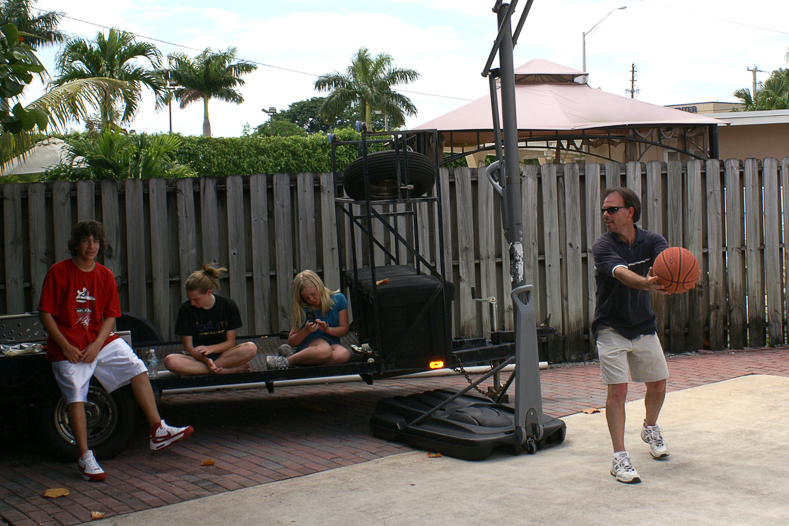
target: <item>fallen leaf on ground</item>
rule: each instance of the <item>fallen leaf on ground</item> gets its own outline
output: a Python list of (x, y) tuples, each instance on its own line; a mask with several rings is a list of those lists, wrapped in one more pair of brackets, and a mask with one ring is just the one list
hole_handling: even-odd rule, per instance
[(212, 459), (201, 460), (201, 466), (210, 466), (215, 464), (215, 461)]
[(64, 488), (51, 488), (44, 491), (44, 496), (48, 498), (55, 498), (63, 496), (68, 496), (70, 493), (68, 489)]
[(91, 518), (92, 520), (96, 520), (101, 519), (105, 517), (105, 512), (93, 511), (91, 513)]
[(376, 281), (376, 285), (379, 286), (383, 284), (387, 284), (389, 281), (389, 279), (387, 278), (384, 279)]
[(588, 414), (593, 414), (602, 412), (599, 410), (601, 409), (596, 408), (589, 408), (583, 410), (583, 413)]
[(428, 454), (427, 454), (429, 458), (439, 458), (443, 456), (441, 453), (437, 452), (428, 452)]

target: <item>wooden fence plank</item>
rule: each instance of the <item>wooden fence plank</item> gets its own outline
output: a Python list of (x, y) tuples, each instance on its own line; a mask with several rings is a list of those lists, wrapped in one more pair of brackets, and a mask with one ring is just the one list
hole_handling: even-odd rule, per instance
[(778, 165), (776, 158), (766, 158), (763, 165), (764, 197), (764, 213), (765, 279), (767, 299), (767, 313), (769, 341), (770, 346), (782, 345), (786, 343), (783, 328), (784, 311), (782, 294), (780, 248), (781, 234), (780, 199)]
[[(384, 235), (385, 229), (383, 221), (386, 221), (386, 216), (382, 216), (385, 212), (383, 205), (373, 204), (371, 206), (372, 210), (378, 213), (384, 219), (379, 219), (373, 214), (371, 214), (371, 222), (372, 240), (377, 240), (383, 244), (385, 237)], [(375, 265), (377, 267), (386, 265), (390, 263), (389, 259), (386, 256), (384, 250), (380, 248), (377, 244), (374, 244), (373, 249)]]
[(129, 299), (129, 311), (134, 314), (147, 317), (146, 272), (146, 252), (144, 231), (143, 184), (142, 179), (127, 179), (124, 182), (125, 194), (127, 234), (126, 239), (127, 257), (127, 276)]
[(267, 179), (266, 175), (252, 175), (250, 179), (250, 201), (252, 261), (253, 269), (253, 295), (255, 299), (254, 318), (255, 334), (268, 334), (272, 332), (271, 321), (271, 287), (269, 241), (269, 224)]
[[(663, 235), (662, 170), (663, 166), (661, 162), (654, 161), (647, 163), (646, 172), (647, 178), (646, 203), (642, 203), (642, 209), (648, 209), (649, 224), (643, 227)], [(664, 296), (660, 294), (653, 293), (650, 298), (653, 310), (656, 314), (656, 330), (662, 346), (664, 350), (668, 350), (669, 341), (666, 335), (665, 330), (667, 323), (667, 312), (665, 307)]]
[(471, 288), (475, 286), (476, 281), (474, 259), (475, 250), (474, 243), (474, 220), (471, 212), (473, 208), (472, 199), (470, 170), (464, 166), (455, 170), (457, 212), (458, 238), (458, 255), (460, 286), (456, 298), (456, 304), (460, 306), (460, 319), (459, 332), (462, 337), (471, 337), (476, 331), (475, 303), (472, 299)]
[(227, 189), (228, 256), (229, 294), (238, 306), (241, 315), (243, 327), (238, 330), (238, 335), (248, 335), (253, 333), (248, 323), (249, 318), (248, 307), (246, 277), (246, 251), (247, 239), (245, 225), (245, 214), (243, 180), (240, 176), (231, 176), (226, 179)]
[(726, 345), (726, 338), (724, 330), (726, 287), (724, 275), (723, 248), (723, 193), (721, 187), (721, 169), (719, 160), (707, 160), (706, 166), (707, 228), (707, 244), (708, 248), (707, 261), (707, 275), (703, 284), (709, 298), (709, 340), (712, 350), (722, 350)]
[(621, 163), (610, 161), (605, 163), (606, 184), (606, 188), (620, 187), (622, 186), (621, 175)]
[(747, 312), (749, 347), (764, 347), (765, 311), (764, 267), (762, 257), (762, 244), (763, 240), (762, 227), (761, 184), (759, 173), (759, 161), (755, 159), (746, 159), (744, 165), (745, 193), (745, 217), (746, 223), (745, 236), (747, 279)]
[[(542, 305), (541, 296), (545, 291), (541, 284), (539, 268), (539, 243), (538, 218), (539, 178), (540, 167), (535, 165), (524, 165), (523, 170), (523, 176), (521, 184), (523, 239), (523, 270), (525, 283), (534, 285), (533, 297), (536, 317), (538, 321), (544, 320), (547, 315)], [(509, 264), (502, 267), (507, 281), (511, 285)], [(502, 254), (509, 254), (509, 246), (502, 240)]]
[(561, 254), (559, 228), (559, 219), (556, 166), (547, 164), (541, 166), (542, 194), (544, 225), (543, 233), (544, 237), (546, 300), (546, 318), (550, 318), (549, 324), (558, 330), (561, 338), (551, 338), (547, 357), (550, 362), (559, 362), (564, 360), (563, 346), (561, 339), (565, 336), (562, 315), (563, 309), (561, 283)]
[(88, 220), (96, 220), (95, 209), (95, 201), (94, 182), (90, 180), (84, 180), (76, 182), (77, 210), (77, 221)]
[(53, 184), (52, 193), (54, 240), (55, 260), (60, 261), (70, 257), (68, 250), (68, 241), (73, 223), (71, 201), (71, 191), (72, 183), (64, 181), (58, 181)]
[[(454, 282), (453, 255), (452, 218), (452, 199), (450, 191), (450, 180), (449, 171), (445, 168), (440, 168), (438, 176), (439, 178), (438, 182), (440, 193), (440, 198), (441, 206), (436, 208), (436, 239), (438, 240), (439, 236), (443, 236), (443, 247), (444, 251), (443, 255), (437, 255), (437, 260), (443, 257), (445, 274), (447, 282)], [(452, 320), (452, 332), (454, 336), (458, 334), (458, 327), (457, 322), (459, 314), (458, 301), (458, 295), (456, 290), (454, 304), (454, 312)], [(441, 221), (438, 220), (440, 214)]]
[(35, 232), (30, 231), (30, 266), (31, 294), (30, 310), (37, 308), (44, 279), (49, 267), (49, 253), (47, 249), (47, 242), (46, 229), (42, 226), (47, 223), (46, 202), (46, 185), (42, 183), (35, 183), (28, 186), (28, 224), (30, 229), (36, 224)]
[[(428, 261), (432, 262), (436, 269), (440, 268), (436, 257), (433, 248), (438, 246), (438, 241), (434, 238), (435, 228), (433, 224), (433, 216), (435, 211), (431, 209), (431, 204), (426, 202), (418, 202), (414, 208), (416, 216), (404, 217), (399, 218), (403, 223), (403, 227), (400, 232), (408, 238), (414, 235), (408, 236), (409, 231), (408, 224), (411, 224), (415, 234), (418, 238), (418, 244), (417, 248), (421, 256)], [(406, 256), (401, 264), (406, 264), (409, 256), (401, 247), (401, 257)], [(431, 194), (435, 195), (435, 187), (431, 189)], [(406, 205), (401, 205), (404, 210)]]
[(570, 164), (565, 166), (564, 180), (565, 184), (566, 222), (565, 266), (567, 279), (567, 285), (563, 295), (567, 306), (566, 332), (567, 336), (567, 356), (569, 360), (574, 361), (582, 360), (587, 351), (584, 342), (584, 312), (583, 291), (582, 240), (580, 180), (580, 173), (578, 164)]
[(5, 275), (5, 284), (6, 306), (8, 313), (25, 313), (24, 273), (23, 221), (22, 214), (22, 188), (20, 184), (11, 183), (2, 185), (3, 189), (3, 228)]
[(169, 255), (170, 251), (170, 241), (167, 227), (168, 221), (167, 198), (167, 181), (163, 179), (153, 179), (148, 182), (150, 223), (151, 255), (152, 302), (153, 314), (151, 320), (165, 337), (169, 337), (171, 330), (170, 319), (172, 315), (170, 307)]
[(276, 320), (277, 324), (276, 331), (290, 331), (290, 319), (292, 315), (292, 281), (294, 276), (293, 271), (293, 240), (292, 235), (293, 229), (291, 191), (291, 181), (288, 174), (274, 174), (274, 223), (276, 235), (276, 274), (278, 306)]
[(337, 230), (336, 226), (337, 222), (336, 211), (334, 203), (335, 193), (333, 182), (333, 174), (329, 173), (320, 174), (322, 242), (324, 284), (331, 290), (336, 290), (340, 288), (340, 274)]
[(198, 270), (197, 249), (197, 240), (194, 191), (193, 180), (187, 178), (176, 180), (177, 198), (179, 254), (180, 284), (181, 302), (187, 300), (184, 284), (191, 273)]
[(592, 252), (592, 248), (596, 239), (603, 233), (603, 221), (601, 211), (602, 205), (600, 171), (600, 163), (588, 163), (585, 167), (585, 185), (586, 213), (585, 222), (586, 226), (587, 278), (586, 300), (588, 313), (587, 320), (589, 351), (590, 357), (597, 358), (597, 352), (595, 339), (591, 329), (596, 305), (596, 283), (594, 259)]
[[(701, 162), (694, 160), (687, 163), (686, 185), (687, 189), (686, 208), (684, 231), (685, 246), (696, 258), (702, 270), (704, 269), (703, 238), (704, 203), (705, 197), (702, 189)], [(686, 339), (686, 345), (689, 351), (696, 351), (703, 348), (704, 342), (704, 331), (706, 322), (709, 318), (709, 303), (705, 288), (698, 286), (687, 293), (688, 307), (688, 333)]]
[(118, 181), (112, 180), (102, 180), (101, 184), (102, 206), (102, 221), (105, 231), (107, 247), (103, 256), (103, 263), (114, 275), (119, 289), (122, 278), (122, 262), (125, 255), (125, 250), (121, 238), (121, 223), (119, 207), (120, 194), (119, 196), (120, 185)]
[[(668, 211), (667, 239), (669, 246), (677, 246), (681, 247), (685, 245), (683, 233), (684, 229), (684, 213), (685, 203), (683, 199), (683, 181), (682, 164), (677, 159), (667, 162), (667, 172), (668, 188), (667, 199)], [(669, 310), (670, 343), (669, 351), (673, 353), (680, 353), (689, 351), (686, 342), (685, 335), (687, 312), (687, 294), (672, 295), (667, 298)]]
[(297, 270), (301, 271), (309, 269), (317, 272), (317, 261), (316, 214), (314, 183), (314, 173), (298, 173), (297, 178), (298, 236), (299, 257)]
[(200, 212), (202, 257), (198, 264), (201, 269), (204, 263), (218, 269), (221, 265), (219, 240), (220, 242), (220, 231), (217, 188), (217, 182), (215, 177), (203, 177), (199, 179), (200, 203)]
[[(497, 285), (496, 280), (495, 245), (494, 224), (493, 190), (492, 186), (488, 181), (483, 179), (478, 184), (477, 203), (477, 222), (479, 262), (479, 286), (476, 291), (476, 297), (483, 299), (496, 296)], [(482, 334), (487, 334), (493, 325), (498, 323), (498, 320), (491, 321), (489, 303), (476, 302), (476, 309), (481, 325)]]
[(730, 159), (725, 162), (726, 194), (726, 214), (725, 218), (726, 232), (726, 252), (728, 285), (729, 343), (732, 349), (743, 348), (746, 344), (746, 301), (744, 245), (742, 197), (743, 193), (740, 170), (741, 164), (740, 160)]
[(626, 162), (626, 186), (635, 192), (639, 199), (643, 200), (643, 196), (641, 184), (641, 172), (642, 166), (640, 162), (635, 161)]
[[(783, 236), (782, 255), (784, 295), (783, 300), (789, 302), (789, 291), (786, 290), (789, 285), (789, 157), (785, 157), (781, 160), (780, 167), (780, 182), (782, 190), (781, 195)], [(785, 343), (789, 338), (789, 329), (785, 337)], [(789, 303), (786, 308), (789, 312)]]
[[(434, 243), (431, 237), (431, 226), (430, 205), (425, 202), (419, 202), (414, 206), (410, 207), (419, 219), (415, 221), (419, 229), (419, 244), (417, 248), (422, 257), (436, 265), (432, 255), (431, 249)], [(409, 228), (409, 225), (414, 225), (414, 217), (406, 214), (408, 210), (405, 203), (397, 203), (394, 208), (397, 213), (396, 224), (396, 228), (398, 233), (413, 244), (414, 235), (412, 233), (413, 227)], [(399, 244), (398, 248), (397, 261), (397, 265), (408, 265), (410, 256), (403, 245)], [(435, 188), (431, 188), (430, 192), (431, 196), (435, 194)]]

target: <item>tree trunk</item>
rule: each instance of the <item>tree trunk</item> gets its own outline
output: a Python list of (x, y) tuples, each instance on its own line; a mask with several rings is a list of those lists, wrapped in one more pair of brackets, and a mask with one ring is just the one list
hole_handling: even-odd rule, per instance
[(208, 104), (208, 98), (204, 98), (204, 113), (203, 132), (203, 136), (211, 137), (211, 129), (209, 117)]

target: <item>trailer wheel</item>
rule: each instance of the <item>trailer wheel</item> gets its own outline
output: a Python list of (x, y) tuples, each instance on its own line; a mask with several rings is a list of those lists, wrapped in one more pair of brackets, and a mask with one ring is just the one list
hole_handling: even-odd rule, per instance
[[(114, 458), (127, 448), (137, 427), (139, 410), (130, 386), (125, 386), (109, 394), (99, 383), (92, 383), (89, 389), (88, 400), (85, 404), (88, 433), (88, 447), (93, 450), (98, 459)], [(74, 436), (70, 427), (64, 398), (57, 391), (43, 397), (36, 403), (36, 417), (46, 451), (59, 460), (74, 460), (79, 455)]]
[[(406, 155), (405, 151), (385, 150), (369, 153), (367, 157), (371, 199), (394, 199), (398, 197), (397, 178), (397, 159), (401, 170), (401, 183), (405, 182), (405, 167)], [(418, 197), (428, 192), (435, 182), (436, 171), (428, 156), (417, 152), (407, 151), (408, 181), (414, 188), (407, 193), (412, 198)], [(364, 159), (360, 157), (349, 164), (344, 171), (343, 184), (346, 195), (355, 200), (365, 200)]]

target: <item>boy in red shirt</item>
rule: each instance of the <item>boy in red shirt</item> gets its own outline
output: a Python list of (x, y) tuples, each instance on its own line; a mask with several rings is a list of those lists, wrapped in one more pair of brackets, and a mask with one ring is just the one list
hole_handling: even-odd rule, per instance
[(162, 449), (190, 436), (194, 431), (191, 426), (179, 428), (169, 426), (160, 418), (145, 366), (125, 341), (112, 332), (117, 317), (121, 316), (116, 283), (112, 272), (94, 259), (106, 249), (104, 228), (100, 222), (90, 220), (77, 223), (72, 230), (68, 245), (72, 258), (57, 263), (50, 268), (45, 279), (38, 308), (41, 322), (48, 333), (47, 358), (52, 363), (54, 375), (67, 404), (68, 419), (79, 449), (78, 469), (84, 480), (95, 481), (105, 480), (106, 475), (97, 462), (92, 451), (88, 449), (86, 416), (84, 408), (91, 378), (94, 374), (108, 392), (130, 383), (135, 397), (151, 426), (150, 445), (151, 450)]

